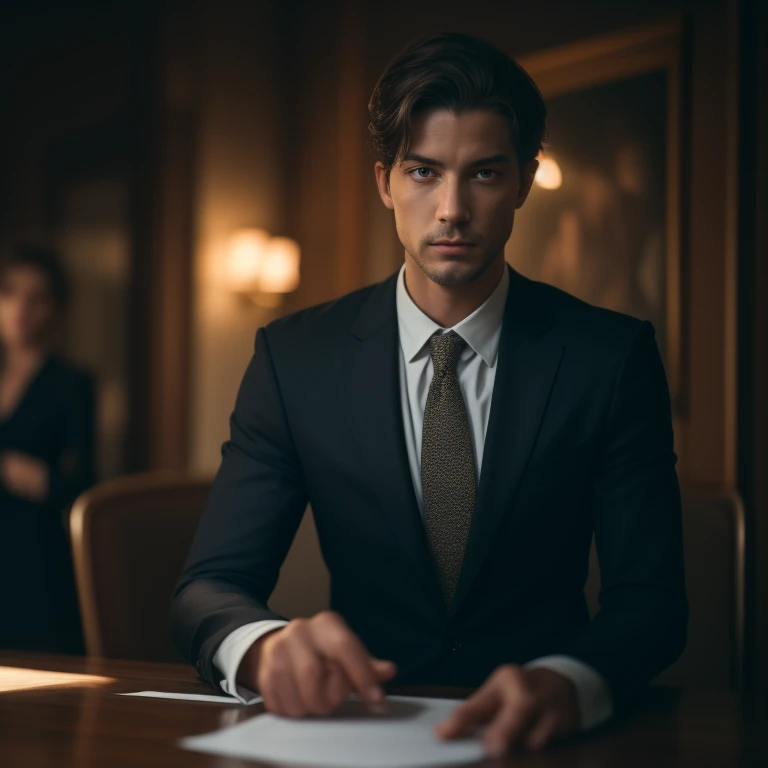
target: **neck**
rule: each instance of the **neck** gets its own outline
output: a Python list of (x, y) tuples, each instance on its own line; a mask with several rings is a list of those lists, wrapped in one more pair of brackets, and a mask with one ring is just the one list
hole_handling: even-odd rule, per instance
[(2, 351), (2, 358), (3, 368), (14, 370), (20, 372), (26, 372), (34, 369), (41, 364), (47, 355), (48, 351), (46, 346), (41, 344), (32, 344), (28, 345), (5, 345)]
[(478, 279), (471, 283), (453, 286), (444, 286), (433, 281), (425, 275), (410, 255), (406, 253), (405, 262), (405, 285), (411, 298), (421, 311), (443, 328), (451, 328), (466, 318), (481, 306), (490, 296), (498, 285), (506, 268), (504, 258), (500, 257)]

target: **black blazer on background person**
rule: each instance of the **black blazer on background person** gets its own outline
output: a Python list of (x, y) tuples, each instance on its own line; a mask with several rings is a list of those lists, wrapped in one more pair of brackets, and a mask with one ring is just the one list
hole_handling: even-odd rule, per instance
[[(212, 660), (219, 645), (230, 632), (249, 622), (279, 618), (266, 604), (306, 506), (311, 503), (324, 558), (331, 574), (331, 603), (375, 656), (398, 663), (397, 682), (479, 686), (497, 666), (554, 654), (567, 654), (592, 666), (608, 680), (616, 709), (680, 655), (686, 644), (688, 610), (684, 579), (680, 500), (667, 384), (651, 324), (586, 304), (546, 284), (532, 282), (512, 269), (500, 340), (496, 375), (475, 509), (457, 592), (449, 612), (444, 605), (415, 497), (405, 448), (398, 371), (399, 342), (395, 300), (396, 276), (333, 301), (272, 322), (257, 332), (254, 355), (243, 379), (231, 419), (231, 437), (222, 448), (222, 463), (174, 599), (173, 634), (180, 651), (213, 686), (222, 679)], [(593, 529), (601, 568), (601, 610), (591, 623), (583, 592)]]
[(95, 382), (89, 373), (51, 354), (30, 383), (13, 412), (0, 421), (0, 454), (6, 451), (20, 452), (44, 462), (49, 470), (49, 488), (44, 500), (36, 501), (17, 495), (0, 483), (0, 647), (51, 652), (83, 653), (83, 644), (65, 514), (65, 509), (95, 481)]

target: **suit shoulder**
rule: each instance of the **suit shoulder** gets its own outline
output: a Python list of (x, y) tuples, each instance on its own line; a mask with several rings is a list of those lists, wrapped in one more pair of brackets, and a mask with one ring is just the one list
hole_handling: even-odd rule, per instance
[(377, 283), (356, 290), (339, 298), (303, 309), (272, 321), (264, 328), (269, 337), (282, 340), (293, 339), (293, 340), (304, 339), (316, 341), (325, 337), (337, 335), (341, 329), (349, 328), (372, 294), (382, 283)]
[(628, 314), (596, 306), (552, 285), (526, 279), (529, 286), (532, 300), (536, 305), (547, 307), (550, 319), (563, 335), (572, 341), (581, 340), (588, 344), (605, 343), (626, 343), (638, 333), (644, 321)]

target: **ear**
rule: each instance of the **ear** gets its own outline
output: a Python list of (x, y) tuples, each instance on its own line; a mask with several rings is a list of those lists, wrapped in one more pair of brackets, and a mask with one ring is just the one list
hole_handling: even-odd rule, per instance
[(394, 204), (390, 193), (389, 176), (383, 163), (379, 161), (375, 163), (375, 173), (379, 194), (385, 206), (390, 209), (394, 209)]
[(522, 207), (530, 192), (539, 164), (538, 159), (533, 159), (520, 169), (520, 186), (518, 196), (515, 207), (518, 209)]

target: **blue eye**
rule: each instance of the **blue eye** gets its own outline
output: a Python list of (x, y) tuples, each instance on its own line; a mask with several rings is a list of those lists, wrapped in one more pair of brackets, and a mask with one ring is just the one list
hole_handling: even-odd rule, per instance
[[(489, 169), (483, 169), (480, 171), (478, 171), (478, 175), (481, 174), (496, 174), (497, 172), (493, 170)], [(486, 180), (493, 178), (493, 176), (490, 175), (486, 176), (480, 177)]]
[(432, 173), (431, 169), (426, 167), (420, 167), (412, 170), (410, 173), (414, 178), (419, 179), (426, 179), (430, 177), (427, 175), (420, 175), (422, 171), (428, 174)]

